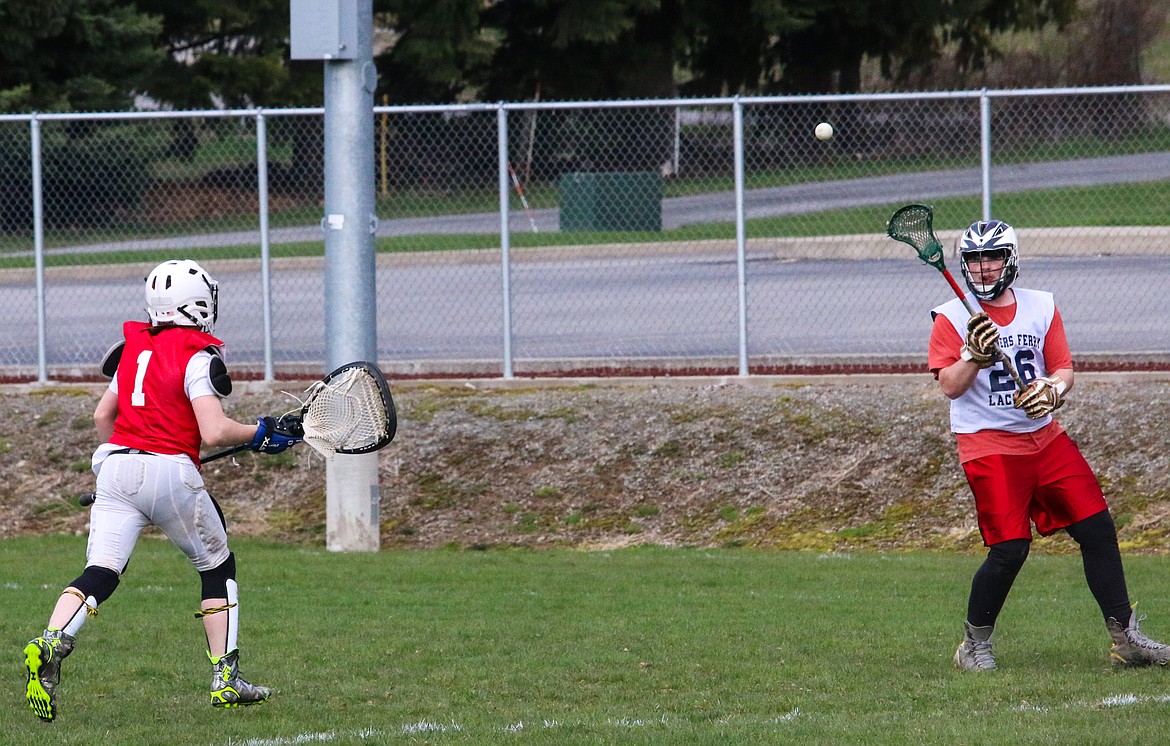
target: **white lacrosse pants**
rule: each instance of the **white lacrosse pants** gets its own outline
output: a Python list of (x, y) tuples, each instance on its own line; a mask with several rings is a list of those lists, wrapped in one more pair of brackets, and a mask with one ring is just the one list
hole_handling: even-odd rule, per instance
[(134, 453), (115, 453), (105, 456), (98, 472), (96, 486), (97, 499), (91, 509), (87, 564), (105, 567), (120, 574), (128, 562), (141, 531), (150, 524), (156, 525), (185, 554), (199, 572), (213, 569), (228, 560), (229, 552), (225, 527), (196, 467), (188, 458)]

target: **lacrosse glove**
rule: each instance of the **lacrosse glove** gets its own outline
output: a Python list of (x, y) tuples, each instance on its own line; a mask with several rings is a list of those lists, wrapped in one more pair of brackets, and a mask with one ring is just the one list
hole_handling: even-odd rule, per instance
[(299, 414), (288, 413), (277, 419), (276, 423), (277, 427), (277, 431), (298, 439), (303, 439), (304, 433), (302, 418)]
[(267, 454), (277, 454), (282, 452), (303, 439), (303, 429), (299, 418), (294, 415), (286, 415), (278, 420), (269, 416), (259, 418), (256, 434), (248, 445), (251, 450)]
[(1060, 378), (1054, 377), (1040, 377), (1032, 381), (1024, 390), (1015, 392), (1015, 408), (1024, 410), (1025, 414), (1031, 419), (1040, 419), (1060, 408), (1064, 404), (1063, 395), (1067, 388), (1067, 384)]
[(966, 340), (960, 355), (961, 359), (975, 363), (981, 369), (991, 367), (995, 362), (999, 331), (986, 313), (979, 313), (969, 319)]

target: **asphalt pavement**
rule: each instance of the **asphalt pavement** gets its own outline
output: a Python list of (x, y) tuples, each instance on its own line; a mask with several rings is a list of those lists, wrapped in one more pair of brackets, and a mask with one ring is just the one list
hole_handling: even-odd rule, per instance
[[(552, 259), (513, 263), (508, 277), (512, 295), (505, 307), (499, 251), (470, 252), (453, 262), (450, 252), (419, 256), (377, 273), (379, 360), (419, 366), (467, 363), (497, 367), (505, 354), (504, 328), (512, 329), (511, 349), (516, 360), (547, 361), (646, 359), (735, 360), (739, 351), (739, 266), (727, 247), (668, 253), (649, 244), (618, 255), (594, 255), (578, 250)], [(950, 291), (936, 272), (907, 258), (878, 260), (794, 258), (752, 247), (744, 272), (748, 356), (810, 361), (822, 357), (868, 359), (921, 356), (929, 330), (929, 308), (948, 299)], [(1027, 256), (1019, 284), (1055, 290), (1074, 349), (1080, 353), (1167, 356), (1170, 344), (1162, 322), (1170, 265), (1162, 256)], [(141, 317), (137, 277), (93, 267), (75, 276), (54, 275), (46, 287), (46, 351), (50, 366), (89, 370), (117, 335), (121, 320)], [(744, 198), (748, 218), (979, 193), (979, 171), (971, 170), (908, 174), (750, 190)], [(323, 278), (319, 262), (275, 265), (272, 276), (274, 362), (277, 366), (320, 363), (324, 350)], [(991, 182), (996, 193), (1088, 184), (1170, 180), (1170, 154), (1147, 154), (1065, 162), (998, 167)], [(261, 276), (253, 266), (224, 265), (215, 272), (221, 283), (221, 320), (217, 330), (229, 343), (229, 359), (255, 365), (263, 360)], [(35, 286), (25, 277), (0, 278), (0, 367), (26, 369), (37, 361)], [(663, 227), (731, 220), (735, 197), (729, 192), (664, 199)], [(381, 221), (379, 235), (499, 231), (499, 215), (489, 213)], [(79, 246), (54, 251), (95, 253), (115, 249), (247, 245), (259, 241), (254, 231)], [(272, 243), (322, 240), (319, 226), (272, 230)], [(557, 210), (536, 210), (534, 217), (542, 231), (558, 230)], [(529, 216), (516, 212), (512, 230), (526, 230)]]
[[(791, 215), (837, 209), (981, 194), (981, 171), (977, 168), (886, 175), (857, 179), (819, 182), (744, 190), (745, 215), (747, 219)], [(1041, 189), (1170, 180), (1170, 153), (1143, 154), (992, 167), (990, 176), (993, 193), (1011, 193)], [(435, 234), (492, 233), (500, 231), (500, 214), (496, 212), (379, 220), (376, 236), (384, 237)], [(259, 244), (260, 235), (256, 230), (89, 244), (51, 249), (56, 254), (198, 247), (227, 247)], [(698, 224), (734, 222), (735, 194), (731, 191), (662, 199), (662, 223), (664, 230)], [(512, 232), (530, 230), (530, 217), (540, 232), (560, 231), (559, 209), (535, 209), (530, 213), (515, 210), (508, 215)], [(324, 233), (319, 225), (269, 229), (269, 242), (275, 244), (321, 241)]]

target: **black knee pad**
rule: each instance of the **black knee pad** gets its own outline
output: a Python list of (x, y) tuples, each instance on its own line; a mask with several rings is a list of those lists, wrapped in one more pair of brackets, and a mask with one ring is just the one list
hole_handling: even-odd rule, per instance
[(111, 596), (120, 582), (120, 575), (114, 571), (104, 567), (90, 565), (86, 567), (81, 575), (69, 585), (78, 590), (87, 597), (93, 597), (99, 605)]
[(1031, 542), (1026, 539), (1014, 539), (995, 544), (990, 547), (987, 559), (987, 565), (996, 572), (1014, 577), (1022, 567), (1028, 556)]
[(235, 580), (236, 567), (233, 553), (229, 553), (228, 559), (217, 567), (207, 571), (200, 572), (202, 583), (202, 599), (227, 598), (227, 580)]

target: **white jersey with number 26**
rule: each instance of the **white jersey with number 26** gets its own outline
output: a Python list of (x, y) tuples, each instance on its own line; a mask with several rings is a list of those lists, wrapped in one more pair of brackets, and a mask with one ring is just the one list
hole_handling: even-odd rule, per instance
[[(993, 366), (980, 370), (970, 388), (950, 404), (950, 425), (954, 433), (971, 433), (990, 429), (1023, 433), (1036, 431), (1051, 422), (1051, 415), (1035, 420), (1029, 419), (1022, 409), (1014, 409), (1015, 383), (1001, 361)], [(1047, 374), (1043, 351), (1045, 338), (1054, 317), (1055, 305), (1052, 293), (1013, 287), (1016, 301), (1016, 312), (1011, 324), (1000, 327), (999, 348), (1005, 352), (1025, 383)], [(932, 317), (942, 314), (950, 321), (961, 338), (966, 339), (969, 314), (958, 298), (933, 309)], [(966, 301), (975, 309), (978, 301), (969, 294)]]

